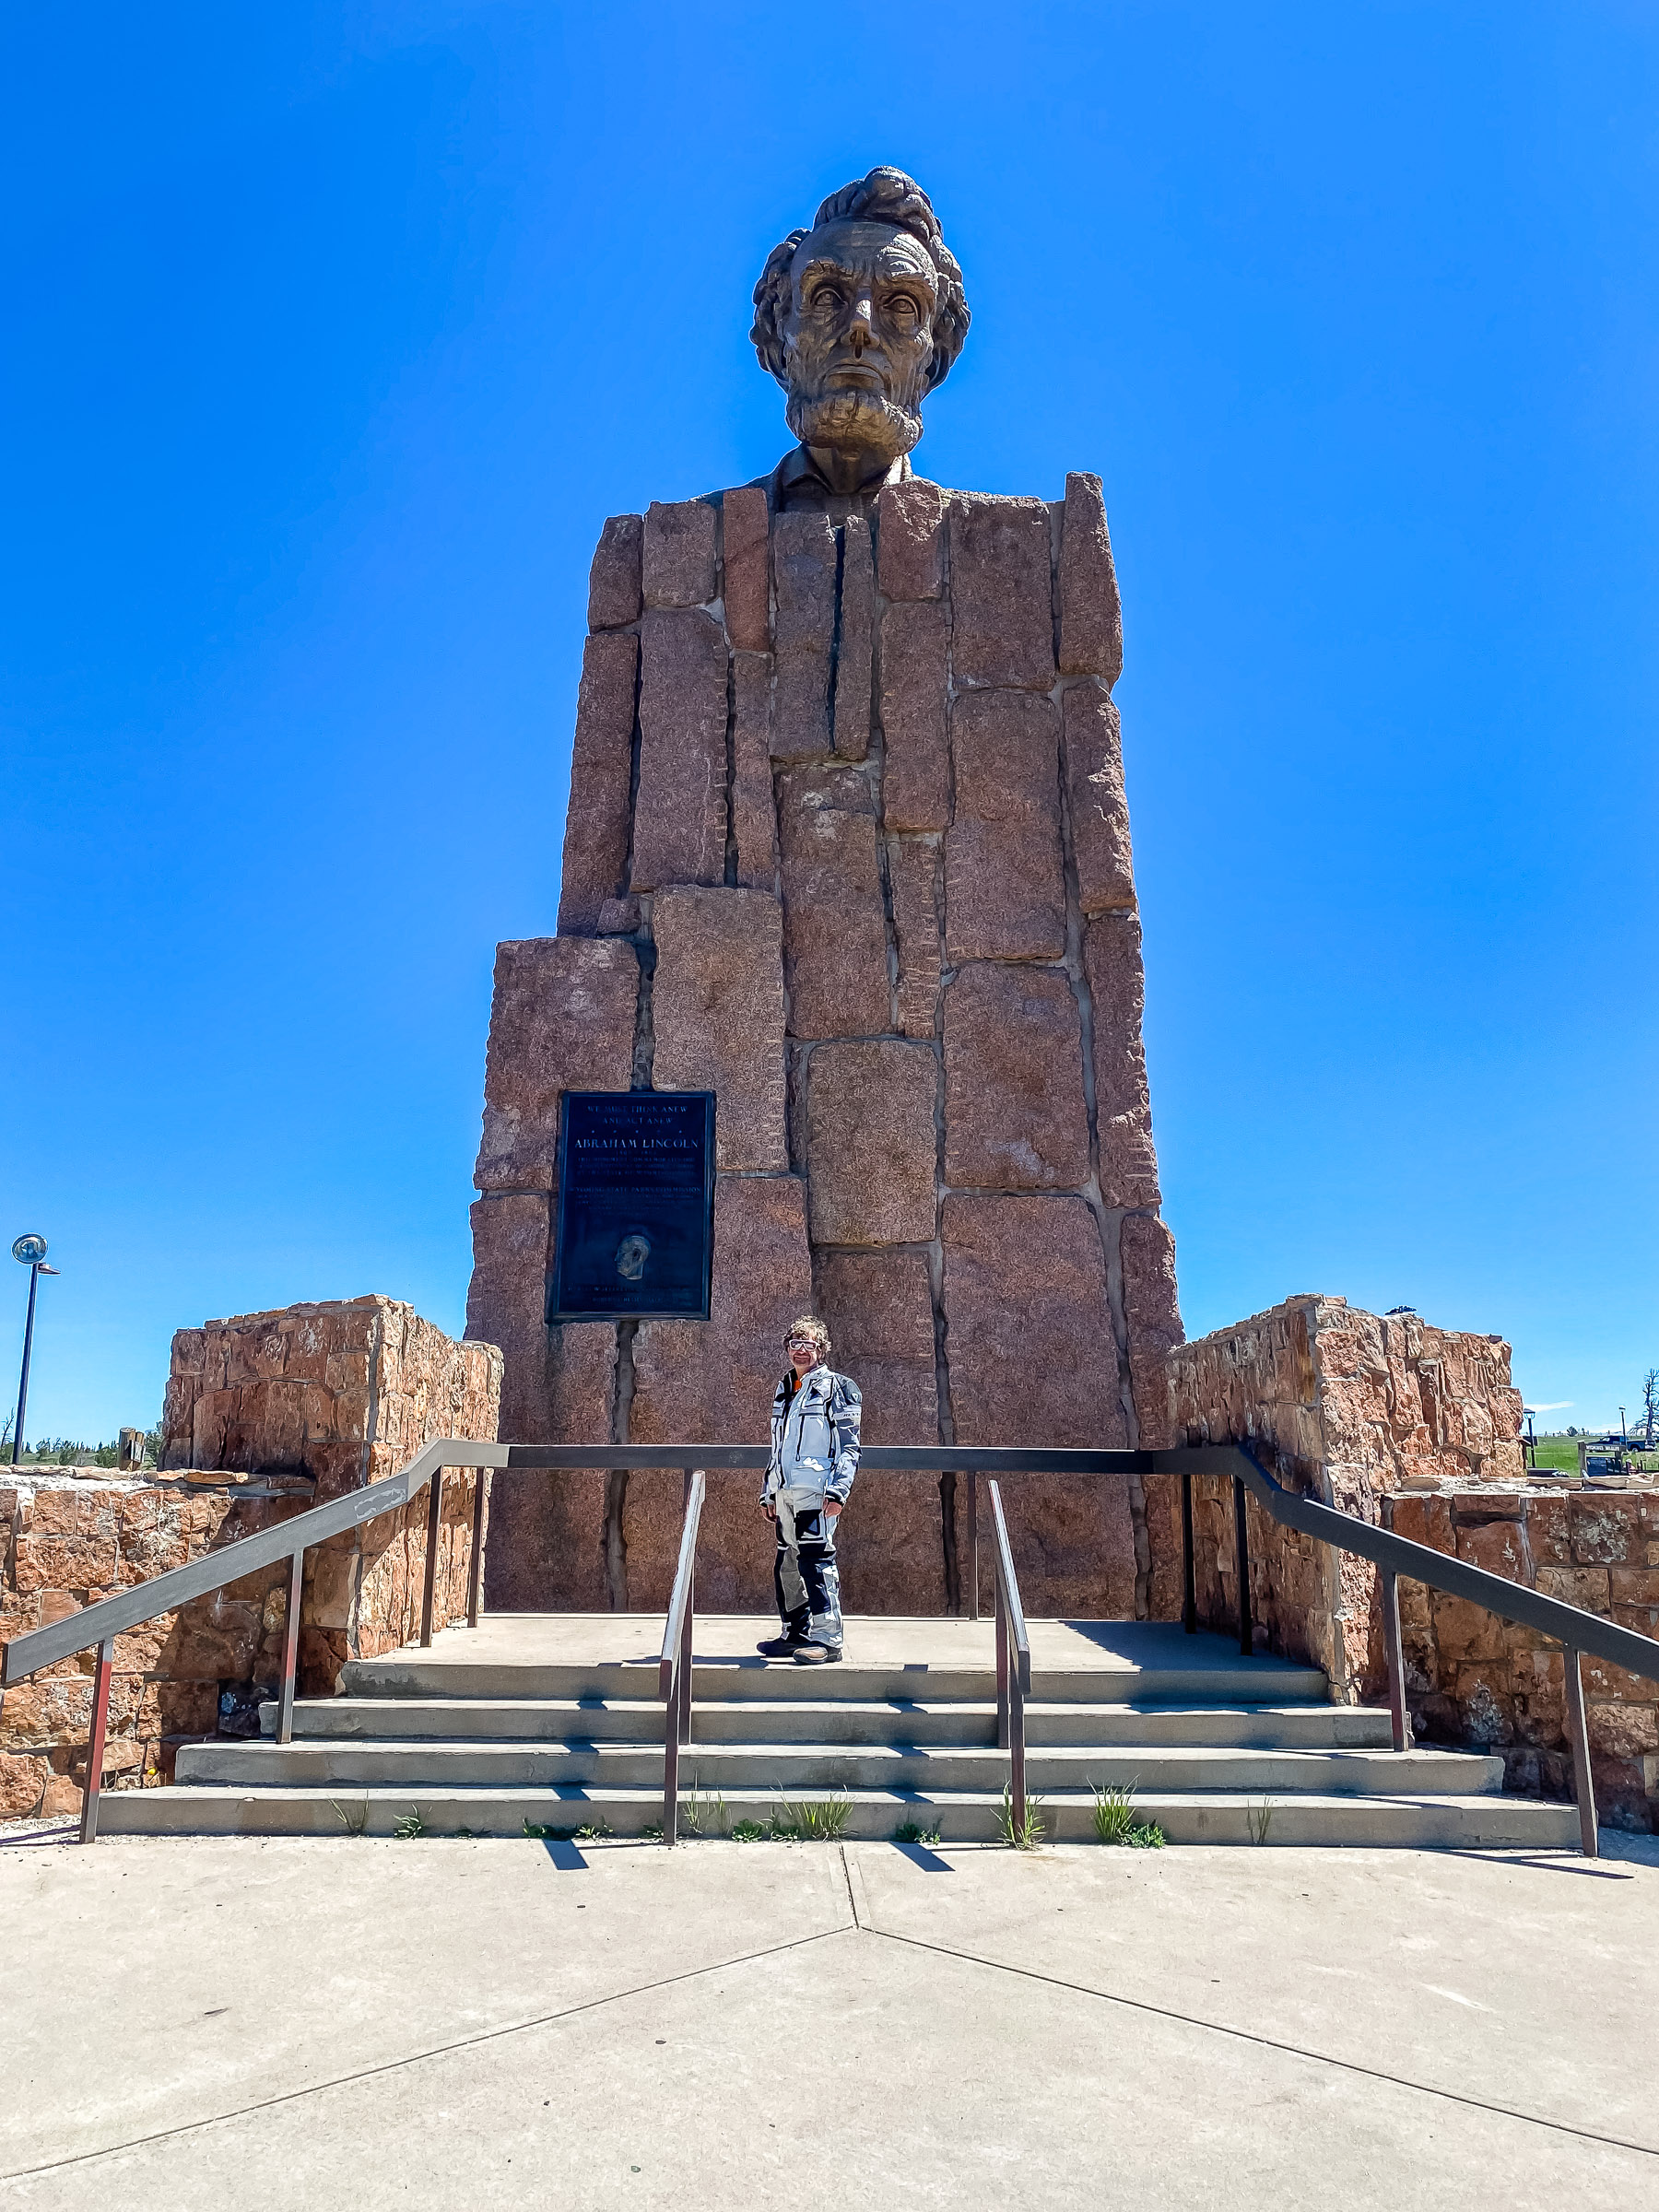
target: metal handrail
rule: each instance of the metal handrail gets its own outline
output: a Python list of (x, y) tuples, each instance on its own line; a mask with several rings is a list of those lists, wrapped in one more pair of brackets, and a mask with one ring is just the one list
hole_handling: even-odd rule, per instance
[(699, 1466), (688, 1471), (682, 1535), (674, 1583), (666, 1613), (659, 1665), (659, 1693), (665, 1703), (663, 1841), (672, 1847), (677, 1841), (679, 1747), (690, 1741), (692, 1659), (696, 1546), (707, 1487), (705, 1471)]
[(1011, 1841), (1023, 1841), (1027, 1826), (1025, 1706), (1030, 1693), (1031, 1677), (1030, 1643), (998, 1484), (994, 1478), (987, 1486), (993, 1519), (995, 1595), (995, 1639), (999, 1747), (1007, 1749), (1010, 1757), (1010, 1792)]
[(1178, 1472), (1183, 1480), (1183, 1531), (1187, 1536), (1188, 1627), (1193, 1628), (1190, 1482), (1194, 1474), (1225, 1477), (1233, 1481), (1241, 1645), (1245, 1652), (1253, 1648), (1244, 1493), (1249, 1490), (1275, 1521), (1369, 1560), (1382, 1571), (1382, 1605), (1394, 1749), (1410, 1747), (1397, 1586), (1401, 1575), (1473, 1603), (1502, 1618), (1535, 1629), (1559, 1642), (1563, 1648), (1566, 1711), (1583, 1856), (1598, 1855), (1598, 1834), (1581, 1665), (1585, 1652), (1634, 1674), (1659, 1682), (1659, 1641), (1361, 1520), (1351, 1514), (1283, 1488), (1245, 1446), (1230, 1444), (1184, 1448), (1148, 1454), (1158, 1471)]
[[(1562, 1644), (1566, 1659), (1566, 1705), (1584, 1852), (1594, 1856), (1597, 1841), (1582, 1675), (1583, 1653), (1659, 1682), (1659, 1641), (1283, 1488), (1245, 1445), (1221, 1444), (1148, 1450), (938, 1446), (867, 1447), (860, 1465), (873, 1471), (962, 1473), (969, 1477), (970, 1610), (978, 1618), (977, 1477), (1018, 1473), (1087, 1476), (1178, 1475), (1182, 1485), (1184, 1627), (1197, 1627), (1191, 1483), (1196, 1474), (1232, 1481), (1241, 1651), (1253, 1651), (1245, 1494), (1250, 1492), (1275, 1521), (1379, 1566), (1394, 1747), (1409, 1747), (1396, 1583), (1402, 1575), (1535, 1629)], [(665, 1798), (665, 1835), (671, 1841), (676, 1824), (678, 1745), (689, 1736), (691, 1574), (707, 1470), (757, 1470), (769, 1465), (767, 1447), (734, 1444), (543, 1446), (448, 1439), (432, 1441), (398, 1475), (313, 1508), (0, 1646), (0, 1688), (96, 1644), (100, 1652), (82, 1824), (83, 1841), (93, 1840), (115, 1636), (286, 1556), (291, 1567), (277, 1741), (290, 1741), (303, 1553), (312, 1545), (394, 1510), (432, 1482), (421, 1641), (430, 1643), (441, 1470), (446, 1466), (524, 1470), (688, 1468), (688, 1554), (684, 1533), (675, 1597), (685, 1577), (684, 1607), (665, 1624), (664, 1695), (677, 1709), (665, 1738), (674, 1793)], [(1017, 1619), (1021, 1666), (1010, 1675), (1007, 1727), (1011, 1738), (1030, 1688), (1029, 1653), (998, 1488), (992, 1482), (999, 1636)], [(467, 1618), (477, 1624), (485, 1485), (477, 1485)]]
[[(438, 1439), (425, 1446), (403, 1470), (380, 1481), (300, 1512), (6, 1642), (0, 1650), (0, 1696), (17, 1681), (95, 1645), (99, 1648), (80, 1831), (83, 1844), (96, 1840), (102, 1761), (116, 1636), (286, 1557), (290, 1564), (276, 1741), (291, 1741), (304, 1553), (314, 1545), (398, 1509), (430, 1484), (420, 1642), (424, 1649), (431, 1643), (442, 1476), (446, 1468), (501, 1469), (510, 1463), (511, 1446), (474, 1440)], [(468, 1594), (468, 1626), (477, 1624), (481, 1586), (479, 1570), (487, 1486), (479, 1481), (475, 1500)]]

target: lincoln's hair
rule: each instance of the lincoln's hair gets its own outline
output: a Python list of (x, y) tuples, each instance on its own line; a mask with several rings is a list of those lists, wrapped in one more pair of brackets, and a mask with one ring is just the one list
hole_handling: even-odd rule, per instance
[[(925, 247), (939, 274), (939, 289), (932, 324), (934, 353), (926, 373), (926, 390), (940, 384), (959, 353), (971, 321), (959, 265), (946, 245), (929, 197), (911, 177), (895, 168), (878, 167), (826, 199), (817, 211), (814, 229), (837, 220), (864, 220), (888, 224), (909, 233)], [(787, 388), (787, 375), (782, 329), (791, 298), (791, 265), (795, 249), (811, 232), (796, 229), (772, 251), (753, 294), (757, 313), (750, 335), (763, 367)]]
[(786, 1349), (791, 1339), (798, 1335), (810, 1337), (818, 1347), (821, 1359), (827, 1360), (830, 1353), (830, 1342), (829, 1331), (823, 1323), (811, 1315), (805, 1315), (793, 1322), (786, 1332), (784, 1341)]

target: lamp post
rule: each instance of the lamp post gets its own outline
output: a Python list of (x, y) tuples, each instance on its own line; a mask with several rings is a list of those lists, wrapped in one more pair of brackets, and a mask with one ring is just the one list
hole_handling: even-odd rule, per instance
[(14, 1258), (31, 1269), (16, 1425), (12, 1441), (11, 1464), (17, 1465), (22, 1446), (38, 1280), (41, 1274), (55, 1276), (60, 1272), (46, 1265), (47, 1241), (39, 1234), (28, 1233), (17, 1238), (11, 1248)]

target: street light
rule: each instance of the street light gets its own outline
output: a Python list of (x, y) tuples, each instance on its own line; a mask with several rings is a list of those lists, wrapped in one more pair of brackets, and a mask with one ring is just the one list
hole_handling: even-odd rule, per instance
[(30, 1267), (30, 1281), (16, 1425), (12, 1443), (11, 1465), (18, 1465), (22, 1443), (31, 1350), (38, 1279), (41, 1275), (57, 1276), (60, 1271), (46, 1265), (47, 1241), (36, 1233), (27, 1233), (17, 1238), (11, 1248), (14, 1259)]

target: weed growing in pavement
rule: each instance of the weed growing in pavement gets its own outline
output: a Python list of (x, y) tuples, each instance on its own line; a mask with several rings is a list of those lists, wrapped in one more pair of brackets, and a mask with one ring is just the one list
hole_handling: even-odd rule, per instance
[(731, 1839), (741, 1843), (765, 1840), (769, 1834), (766, 1825), (747, 1817), (734, 1823), (731, 1831)]
[(601, 1814), (594, 1821), (577, 1827), (574, 1831), (574, 1840), (579, 1842), (585, 1841), (595, 1841), (611, 1838), (613, 1831), (607, 1818)]
[(412, 1840), (422, 1836), (427, 1833), (425, 1821), (418, 1808), (415, 1806), (407, 1815), (395, 1821), (393, 1830), (394, 1837), (398, 1840)]
[(647, 1823), (639, 1831), (640, 1840), (651, 1842), (661, 1842), (664, 1839), (664, 1829), (660, 1823)]
[(539, 1824), (525, 1818), (523, 1823), (523, 1834), (526, 1840), (564, 1841), (572, 1840), (579, 1832), (575, 1828)]
[(730, 1816), (723, 1793), (702, 1795), (694, 1785), (680, 1804), (679, 1819), (687, 1832), (694, 1837), (726, 1836), (730, 1828)]
[(1034, 1850), (1039, 1847), (1046, 1831), (1041, 1801), (1028, 1794), (1023, 1822), (1017, 1822), (1014, 1813), (1010, 1783), (1005, 1783), (1001, 1806), (997, 1815), (1000, 1835), (1004, 1842), (1018, 1850)]
[(1246, 1815), (1249, 1830), (1253, 1843), (1262, 1845), (1266, 1843), (1274, 1815), (1274, 1806), (1269, 1799), (1264, 1798), (1259, 1805), (1252, 1804), (1247, 1806)]
[(366, 1800), (348, 1808), (331, 1799), (333, 1808), (341, 1821), (347, 1835), (360, 1839), (366, 1833), (369, 1807)]
[(1135, 1848), (1162, 1848), (1165, 1842), (1163, 1832), (1155, 1823), (1140, 1823), (1135, 1817), (1133, 1783), (1126, 1787), (1090, 1784), (1093, 1799), (1091, 1817), (1096, 1841), (1101, 1844)]
[(851, 1799), (841, 1796), (818, 1801), (802, 1801), (796, 1805), (783, 1799), (771, 1818), (770, 1833), (772, 1840), (788, 1840), (837, 1841), (842, 1838), (852, 1811)]
[(925, 1826), (913, 1821), (906, 1821), (898, 1825), (893, 1832), (893, 1839), (896, 1842), (936, 1846), (941, 1842), (941, 1830), (937, 1822)]

